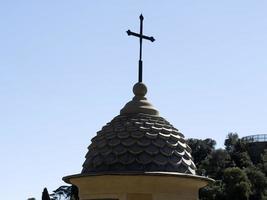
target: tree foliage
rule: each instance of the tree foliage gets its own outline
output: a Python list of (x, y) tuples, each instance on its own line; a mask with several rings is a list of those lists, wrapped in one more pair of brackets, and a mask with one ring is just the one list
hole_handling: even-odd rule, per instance
[(191, 148), (193, 153), (192, 153), (195, 163), (198, 168), (197, 173), (199, 175), (204, 175), (217, 180), (199, 191), (200, 200), (267, 200), (267, 149), (260, 156), (260, 161), (254, 162), (250, 155), (248, 143), (240, 138), (237, 133), (229, 133), (225, 140), (225, 149), (215, 149), (216, 142), (211, 139), (200, 140), (198, 139), (189, 139), (188, 144)]
[(68, 186), (65, 185), (61, 186), (55, 190), (54, 190), (52, 194), (50, 194), (51, 200), (79, 200), (78, 193), (78, 188), (74, 185)]
[[(54, 189), (53, 193), (49, 194), (47, 188), (44, 188), (42, 195), (42, 200), (79, 200), (78, 193), (78, 188), (74, 185), (72, 185), (68, 186), (65, 185), (61, 186), (55, 190)], [(35, 200), (34, 197), (33, 200)]]

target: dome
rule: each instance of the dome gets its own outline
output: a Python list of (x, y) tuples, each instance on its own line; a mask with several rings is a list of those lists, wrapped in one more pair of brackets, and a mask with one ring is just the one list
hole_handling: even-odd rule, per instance
[(85, 157), (86, 157), (81, 174), (126, 174), (158, 172), (163, 173), (179, 173), (195, 175), (196, 168), (191, 155), (191, 149), (186, 143), (183, 134), (165, 119), (159, 116), (159, 112), (148, 102), (145, 96), (147, 89), (143, 83), (137, 83), (133, 89), (135, 95), (133, 99), (125, 105), (118, 116), (114, 118), (102, 128), (92, 140), (88, 148), (88, 152)]

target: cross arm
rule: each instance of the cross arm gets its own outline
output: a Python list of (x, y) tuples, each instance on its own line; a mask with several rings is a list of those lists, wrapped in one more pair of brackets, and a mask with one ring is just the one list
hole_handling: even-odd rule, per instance
[(156, 41), (155, 40), (153, 37), (145, 36), (146, 35), (141, 35), (137, 33), (131, 32), (133, 31), (127, 30), (129, 31), (126, 31), (129, 36), (131, 35), (141, 38), (146, 39), (152, 42)]

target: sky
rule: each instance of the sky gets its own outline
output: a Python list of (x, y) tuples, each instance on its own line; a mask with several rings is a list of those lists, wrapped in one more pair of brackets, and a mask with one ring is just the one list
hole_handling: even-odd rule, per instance
[(33, 197), (39, 200), (44, 186), (51, 192), (64, 183), (61, 179), (67, 175), (80, 173), (86, 152), (91, 139), (97, 131), (119, 113), (120, 109), (133, 97), (132, 87), (137, 81), (137, 72), (139, 43), (136, 38), (127, 36), (126, 30), (139, 31), (139, 14), (144, 13), (144, 34), (155, 37), (155, 42), (144, 41), (143, 48), (144, 82), (148, 88), (147, 98), (160, 111), (160, 115), (165, 118), (183, 133), (186, 138), (212, 138), (216, 140), (218, 148), (223, 147), (224, 140), (229, 132), (237, 132), (240, 137), (253, 134), (267, 133), (267, 109), (266, 105), (267, 99), (266, 87), (267, 83), (267, 2), (262, 0), (255, 1), (245, 0), (204, 1), (182, 0), (158, 1), (146, 0), (81, 1), (59, 0), (34, 1), (2, 0), (0, 4), (0, 132), (0, 154), (1, 158), (0, 173), (1, 178), (0, 187), (1, 199), (10, 200), (21, 200)]

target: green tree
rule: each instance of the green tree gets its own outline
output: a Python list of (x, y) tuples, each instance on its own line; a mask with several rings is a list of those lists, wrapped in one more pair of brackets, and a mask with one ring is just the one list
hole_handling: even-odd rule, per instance
[(231, 152), (233, 152), (235, 148), (235, 146), (239, 138), (238, 134), (236, 133), (229, 133), (224, 143), (226, 151)]
[(199, 195), (201, 200), (225, 200), (226, 197), (224, 189), (224, 183), (220, 180), (219, 180), (215, 182), (210, 184), (207, 186), (201, 189), (200, 188)]
[(210, 155), (202, 162), (199, 168), (203, 171), (205, 170), (207, 176), (209, 176), (212, 178), (217, 179), (221, 179), (225, 168), (232, 166), (231, 158), (227, 151), (226, 151), (223, 149), (219, 149), (212, 151)]
[(42, 200), (50, 200), (50, 198), (47, 188), (44, 188), (43, 192), (42, 193)]
[(264, 174), (265, 172), (265, 176), (267, 176), (267, 150), (266, 148), (261, 156), (261, 160), (260, 167), (262, 170)]
[(204, 140), (196, 139), (192, 139), (192, 138), (187, 140), (187, 144), (189, 145), (192, 150), (192, 156), (197, 167), (198, 167), (205, 158), (215, 149), (216, 141), (209, 138)]
[(235, 167), (233, 168), (229, 168), (225, 169), (223, 176), (223, 181), (225, 184), (225, 189), (226, 199), (237, 200), (248, 200), (251, 192), (251, 187), (250, 182), (245, 172), (239, 168)]
[(51, 200), (61, 200), (63, 198), (67, 200), (79, 200), (78, 193), (78, 189), (75, 185), (67, 186), (63, 185), (65, 186), (61, 186), (55, 190), (54, 190), (52, 194), (50, 194)]
[(238, 134), (236, 133), (229, 133), (226, 139), (224, 145), (225, 143), (226, 150), (229, 154), (231, 156), (231, 160), (233, 161), (234, 166), (241, 168), (251, 167), (253, 164), (249, 155), (248, 150), (248, 143), (245, 141), (239, 138)]
[(264, 173), (259, 170), (258, 169), (254, 167), (255, 168), (249, 168), (245, 170), (246, 173), (249, 180), (250, 180), (251, 186), (251, 194), (249, 200), (266, 200), (267, 198), (267, 179)]

